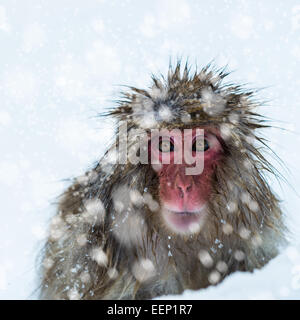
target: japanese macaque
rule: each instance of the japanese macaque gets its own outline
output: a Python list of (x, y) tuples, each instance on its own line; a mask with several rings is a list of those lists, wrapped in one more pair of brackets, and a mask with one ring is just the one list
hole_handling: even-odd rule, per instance
[[(274, 169), (261, 152), (266, 143), (258, 134), (258, 130), (267, 126), (261, 116), (254, 111), (260, 103), (254, 101), (253, 92), (247, 91), (240, 86), (222, 83), (227, 74), (224, 69), (215, 71), (209, 66), (192, 74), (187, 65), (183, 69), (179, 62), (174, 68), (170, 67), (167, 78), (153, 78), (152, 87), (148, 90), (133, 88), (124, 93), (117, 106), (103, 115), (114, 117), (119, 127), (126, 125), (126, 130), (117, 130), (115, 143), (105, 154), (95, 167), (76, 179), (60, 198), (58, 212), (52, 220), (43, 257), (41, 299), (150, 299), (161, 295), (180, 294), (186, 289), (199, 289), (218, 284), (227, 276), (236, 271), (251, 271), (262, 267), (278, 254), (280, 248), (285, 242), (285, 228), (279, 202), (267, 182), (266, 174), (274, 173)], [(196, 163), (191, 163), (184, 150), (190, 150), (190, 155)], [(144, 148), (137, 148), (138, 141), (144, 141)], [(143, 156), (148, 161), (135, 161)], [(196, 168), (198, 172), (187, 172)]]

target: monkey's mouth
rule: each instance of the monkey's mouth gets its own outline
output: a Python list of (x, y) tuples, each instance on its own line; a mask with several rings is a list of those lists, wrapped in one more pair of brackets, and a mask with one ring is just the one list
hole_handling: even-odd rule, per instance
[(172, 212), (174, 214), (185, 216), (190, 216), (198, 214), (199, 212), (182, 211), (169, 211)]
[(204, 205), (200, 210), (194, 211), (174, 211), (167, 208), (163, 208), (162, 214), (167, 226), (173, 231), (177, 233), (186, 234), (190, 234), (199, 232), (204, 222), (206, 214), (204, 209), (205, 207)]

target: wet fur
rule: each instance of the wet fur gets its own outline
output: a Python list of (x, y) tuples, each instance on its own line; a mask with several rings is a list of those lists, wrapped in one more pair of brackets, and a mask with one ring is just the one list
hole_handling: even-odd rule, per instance
[[(278, 254), (280, 245), (285, 243), (284, 237), (285, 229), (279, 202), (266, 181), (265, 172), (275, 173), (273, 169), (261, 153), (261, 149), (249, 142), (249, 137), (257, 144), (265, 143), (256, 133), (257, 129), (267, 127), (263, 120), (254, 110), (258, 104), (253, 97), (253, 92), (248, 92), (239, 86), (221, 83), (227, 74), (224, 70), (213, 72), (209, 66), (190, 76), (187, 65), (181, 75), (179, 62), (174, 70), (171, 66), (166, 80), (153, 77), (153, 87), (149, 90), (131, 88), (131, 92), (124, 93), (118, 107), (111, 109), (106, 115), (128, 123), (128, 131), (141, 126), (143, 105), (150, 105), (156, 118), (156, 128), (190, 128), (209, 125), (224, 130), (224, 125), (230, 127), (230, 134), (223, 139), (224, 156), (216, 165), (213, 180), (213, 193), (208, 204), (208, 218), (205, 227), (197, 234), (183, 237), (171, 233), (164, 225), (159, 211), (150, 210), (146, 202), (138, 205), (132, 204), (128, 199), (128, 194), (123, 199), (126, 209), (130, 208), (130, 214), (143, 222), (140, 233), (134, 234), (135, 238), (130, 242), (122, 241), (119, 234), (133, 231), (125, 225), (118, 224), (123, 214), (116, 212), (113, 197), (120, 187), (137, 190), (142, 195), (150, 193), (155, 201), (159, 204), (158, 189), (158, 178), (150, 165), (115, 164), (107, 169), (101, 159), (94, 169), (87, 172), (85, 177), (75, 180), (62, 196), (59, 202), (57, 215), (61, 218), (58, 228), (65, 230), (58, 239), (49, 238), (44, 250), (43, 259), (52, 263), (42, 269), (41, 299), (70, 299), (70, 289), (78, 292), (78, 299), (148, 299), (167, 294), (178, 294), (187, 289), (201, 289), (213, 284), (209, 280), (209, 276), (216, 268), (217, 261), (224, 261), (228, 267), (225, 272), (219, 272), (220, 278), (217, 283), (233, 272), (238, 271), (252, 271), (263, 266)], [(105, 218), (100, 222), (92, 224), (82, 218), (86, 199), (100, 199), (105, 209)], [(203, 88), (207, 88), (225, 101), (225, 109), (213, 115), (207, 114), (201, 95)], [(141, 258), (146, 258), (152, 261), (156, 274), (146, 282), (137, 281), (132, 271), (134, 263)], [(101, 247), (107, 256), (107, 264), (103, 267), (91, 258), (90, 253), (94, 247)], [(173, 117), (170, 122), (160, 119), (156, 112), (162, 104), (171, 109)], [(213, 264), (209, 267), (203, 265), (198, 258), (199, 250), (206, 250), (213, 259)], [(80, 247), (76, 241), (79, 234), (86, 234), (88, 242)], [(108, 270), (113, 267), (118, 271), (118, 276), (112, 280), (108, 274)], [(81, 281), (81, 272), (87, 272), (91, 280), (85, 283)], [(243, 260), (237, 260), (234, 255), (237, 250), (243, 252), (245, 256)], [(226, 223), (231, 225), (233, 230), (228, 234), (223, 231)], [(228, 203), (234, 203), (234, 211), (227, 208)], [(241, 236), (241, 230), (248, 230), (247, 237)], [(189, 121), (182, 121), (182, 116), (190, 115)], [(138, 113), (133, 109), (138, 103)], [(253, 202), (247, 202), (247, 195)], [(123, 228), (118, 234), (118, 228)]]

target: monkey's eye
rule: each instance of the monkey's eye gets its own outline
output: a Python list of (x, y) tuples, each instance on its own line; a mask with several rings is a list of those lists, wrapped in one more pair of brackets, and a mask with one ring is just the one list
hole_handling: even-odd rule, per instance
[(174, 145), (172, 141), (168, 139), (169, 140), (163, 139), (162, 138), (159, 142), (159, 148), (160, 152), (173, 152), (174, 150)]
[(193, 144), (192, 149), (192, 151), (199, 152), (204, 152), (208, 150), (210, 148), (209, 143), (206, 138), (201, 137), (197, 137)]

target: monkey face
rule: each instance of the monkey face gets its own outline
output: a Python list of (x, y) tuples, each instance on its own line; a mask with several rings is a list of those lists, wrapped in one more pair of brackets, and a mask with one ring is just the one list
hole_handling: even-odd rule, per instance
[[(157, 172), (159, 179), (159, 196), (162, 210), (161, 213), (166, 226), (174, 232), (181, 234), (189, 234), (199, 232), (207, 217), (206, 204), (210, 197), (211, 193), (211, 186), (214, 169), (223, 152), (222, 146), (217, 137), (217, 131), (212, 128), (197, 128), (183, 133), (183, 130), (174, 130), (170, 133), (162, 133), (159, 137), (155, 136), (151, 138), (151, 158), (154, 163), (153, 167)], [(195, 174), (187, 172), (193, 167), (192, 160), (200, 170)]]

